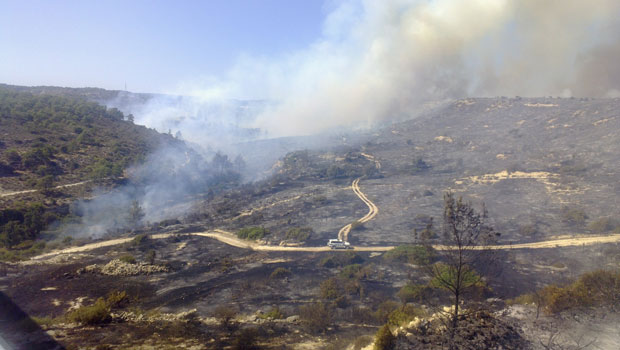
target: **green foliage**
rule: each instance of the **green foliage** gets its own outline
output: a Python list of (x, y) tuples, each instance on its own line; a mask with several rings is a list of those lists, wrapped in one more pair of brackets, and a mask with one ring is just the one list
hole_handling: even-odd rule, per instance
[(109, 308), (113, 309), (116, 308), (120, 308), (124, 306), (129, 302), (129, 298), (128, 294), (124, 291), (119, 291), (115, 290), (108, 294), (106, 302)]
[(136, 260), (134, 256), (129, 254), (127, 254), (120, 257), (119, 258), (120, 261), (130, 264), (136, 264)]
[(389, 313), (387, 323), (390, 325), (397, 327), (405, 325), (417, 317), (422, 317), (427, 314), (421, 309), (409, 304), (399, 307)]
[(306, 241), (310, 236), (313, 232), (312, 228), (308, 227), (300, 227), (296, 228), (292, 228), (287, 231), (285, 238), (288, 240), (292, 240), (300, 242)]
[(334, 306), (328, 303), (319, 302), (319, 303), (310, 304), (299, 307), (300, 318), (304, 326), (310, 331), (315, 333), (320, 332), (324, 332), (329, 326), (331, 324), (334, 312)]
[(92, 179), (98, 180), (102, 180), (108, 178), (119, 177), (123, 175), (123, 166), (119, 163), (114, 163), (105, 159), (101, 159), (90, 167), (90, 175)]
[(132, 239), (131, 244), (132, 246), (136, 246), (137, 247), (146, 244), (149, 240), (148, 235), (146, 234), (138, 234)]
[(421, 302), (426, 295), (427, 297), (430, 293), (430, 286), (423, 284), (413, 284), (409, 283), (401, 288), (397, 294), (398, 298), (404, 303), (413, 302)]
[(362, 269), (362, 265), (360, 264), (351, 264), (353, 265), (348, 265), (343, 268), (340, 272), (340, 277), (347, 279), (350, 279), (357, 278)]
[(9, 162), (9, 164), (14, 166), (22, 163), (22, 158), (18, 152), (14, 149), (10, 149), (6, 152), (6, 156)]
[(562, 220), (567, 224), (575, 226), (584, 226), (585, 222), (588, 217), (583, 209), (574, 207), (564, 206), (561, 213)]
[(110, 314), (110, 308), (106, 301), (102, 298), (99, 298), (94, 304), (87, 306), (82, 306), (75, 310), (71, 312), (67, 315), (67, 319), (71, 322), (73, 322), (85, 325), (93, 325), (103, 323), (109, 320)]
[(258, 317), (262, 319), (283, 319), (284, 317), (284, 315), (278, 307), (273, 307), (269, 312), (261, 314)]
[(353, 343), (353, 350), (361, 350), (373, 342), (373, 337), (369, 335), (363, 335), (356, 338)]
[(282, 279), (291, 275), (291, 271), (288, 269), (282, 267), (278, 267), (271, 273), (269, 278), (272, 279)]
[(262, 239), (264, 236), (269, 234), (269, 231), (263, 227), (251, 226), (253, 227), (247, 227), (243, 228), (237, 232), (237, 236), (242, 239), (253, 240), (255, 240)]
[(41, 231), (45, 228), (46, 224), (43, 217), (45, 210), (42, 204), (38, 203), (32, 203), (27, 205), (23, 204), (19, 204), (14, 208), (0, 210), (0, 245), (7, 247), (11, 247), (27, 240), (33, 240), (37, 238)]
[(321, 298), (331, 300), (336, 300), (339, 296), (343, 294), (343, 287), (341, 281), (337, 277), (333, 277), (323, 281), (320, 285), (320, 294)]
[(431, 287), (449, 291), (453, 291), (459, 287), (462, 291), (472, 287), (476, 287), (485, 286), (481, 276), (473, 269), (467, 265), (461, 266), (460, 272), (457, 267), (442, 263), (437, 263), (433, 265), (434, 275), (429, 284)]
[(389, 325), (385, 324), (385, 325), (381, 327), (375, 335), (375, 339), (374, 350), (391, 350), (395, 348), (396, 337), (392, 333), (390, 329)]
[(384, 254), (383, 258), (388, 261), (396, 261), (409, 263), (419, 265), (427, 265), (434, 259), (435, 253), (431, 247), (427, 247), (419, 245), (402, 245), (394, 248)]

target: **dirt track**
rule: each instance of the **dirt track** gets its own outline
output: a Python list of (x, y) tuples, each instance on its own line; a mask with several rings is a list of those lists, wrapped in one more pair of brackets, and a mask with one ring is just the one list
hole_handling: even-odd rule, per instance
[[(379, 210), (377, 206), (365, 196), (365, 194), (360, 190), (359, 185), (360, 177), (352, 182), (351, 188), (354, 192), (369, 208), (369, 212), (363, 217), (357, 221), (361, 223), (365, 223), (373, 219), (377, 215)], [(352, 227), (352, 224), (348, 224), (341, 229), (338, 233), (338, 238), (344, 241), (348, 241), (348, 235)]]
[[(490, 249), (497, 250), (554, 248), (620, 242), (620, 233), (606, 236), (592, 236), (570, 237), (539, 242), (472, 247), (474, 249)], [(250, 249), (258, 251), (281, 251), (312, 252), (331, 251), (329, 247), (325, 246), (311, 247), (294, 247), (267, 245), (252, 241), (242, 240), (232, 233), (216, 229), (212, 231), (178, 234), (182, 236), (198, 236), (211, 238), (232, 246), (244, 249)], [(123, 244), (131, 241), (133, 237), (127, 237), (92, 243), (77, 247), (72, 247), (43, 254), (32, 258), (33, 260), (46, 258), (62, 254), (90, 251), (95, 249)], [(357, 221), (364, 223), (373, 219), (378, 213), (379, 209), (359, 188), (359, 178), (352, 182), (351, 188), (355, 193), (369, 208), (369, 212)], [(392, 250), (395, 246), (368, 246), (352, 248), (356, 251), (380, 252)], [(338, 237), (346, 241), (352, 225), (348, 224), (339, 231)], [(163, 239), (178, 235), (174, 233), (149, 235), (150, 239)], [(436, 245), (432, 247), (438, 250), (453, 249), (449, 246)], [(63, 186), (66, 187), (79, 185), (88, 182), (84, 182)]]
[[(39, 190), (33, 189), (31, 190), (27, 190), (10, 192), (0, 193), (0, 198), (2, 197), (6, 197), (30, 193), (39, 192)], [(83, 185), (92, 182), (92, 180), (86, 180), (88, 181), (83, 181), (75, 183), (57, 186), (53, 187), (53, 189), (59, 189), (66, 188)]]

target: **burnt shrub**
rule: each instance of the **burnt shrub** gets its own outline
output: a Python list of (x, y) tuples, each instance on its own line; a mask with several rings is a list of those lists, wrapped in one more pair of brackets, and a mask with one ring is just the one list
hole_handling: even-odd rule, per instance
[(282, 279), (291, 275), (291, 271), (288, 269), (282, 267), (278, 267), (271, 273), (269, 278), (272, 279)]
[(612, 231), (616, 227), (617, 223), (615, 220), (609, 217), (602, 217), (595, 220), (593, 221), (588, 224), (588, 230), (594, 233), (602, 233)]
[(299, 312), (302, 323), (309, 331), (314, 333), (325, 332), (331, 324), (334, 311), (334, 306), (328, 303), (319, 302), (299, 307)]
[(575, 207), (564, 206), (562, 209), (561, 216), (562, 219), (566, 224), (574, 226), (584, 226), (585, 222), (588, 217), (583, 209)]
[(394, 349), (395, 345), (396, 338), (392, 333), (388, 324), (383, 325), (378, 331), (375, 336), (375, 340), (374, 349), (377, 350), (390, 350)]

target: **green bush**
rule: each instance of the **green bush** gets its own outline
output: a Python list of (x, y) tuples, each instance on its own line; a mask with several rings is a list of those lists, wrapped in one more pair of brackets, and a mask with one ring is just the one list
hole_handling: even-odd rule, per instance
[(312, 228), (308, 227), (302, 227), (298, 228), (293, 228), (287, 231), (285, 238), (288, 240), (292, 240), (300, 242), (306, 241), (310, 236), (313, 232)]
[(282, 267), (278, 267), (271, 273), (269, 278), (272, 279), (282, 279), (291, 275), (291, 271), (288, 269)]
[(404, 303), (413, 302), (421, 302), (425, 296), (430, 294), (431, 289), (428, 285), (416, 284), (407, 284), (401, 288), (397, 294), (398, 298)]
[(392, 325), (397, 327), (405, 325), (417, 317), (421, 317), (425, 316), (425, 312), (422, 309), (414, 307), (413, 305), (404, 305), (394, 310), (388, 315), (388, 319), (387, 321), (389, 325)]
[(320, 285), (320, 294), (321, 298), (325, 299), (334, 300), (343, 294), (343, 287), (341, 282), (337, 277), (333, 277), (323, 281)]
[(127, 254), (120, 257), (119, 258), (120, 261), (130, 264), (136, 264), (136, 260), (135, 257), (129, 254)]
[(435, 254), (432, 248), (427, 247), (419, 245), (402, 245), (396, 247), (385, 253), (383, 257), (388, 261), (394, 261), (405, 262), (418, 265), (426, 265), (430, 263), (433, 259)]
[(103, 298), (99, 298), (94, 304), (87, 306), (82, 306), (75, 310), (71, 312), (67, 315), (67, 319), (71, 322), (73, 322), (85, 325), (93, 325), (103, 323), (109, 319), (110, 315), (110, 308), (107, 303)]
[(259, 315), (259, 318), (264, 319), (283, 319), (284, 317), (284, 315), (278, 307), (273, 307), (269, 312), (265, 313)]
[(362, 265), (360, 264), (351, 264), (353, 265), (348, 265), (344, 267), (343, 268), (340, 272), (340, 276), (344, 278), (349, 279), (357, 278), (359, 273), (362, 269)]
[(365, 226), (363, 225), (365, 224), (361, 222), (356, 220), (351, 223), (351, 231), (355, 231), (363, 229)]
[(392, 350), (395, 346), (395, 342), (396, 338), (392, 333), (388, 324), (383, 325), (378, 331), (375, 336), (375, 340), (374, 349), (377, 350)]
[(256, 240), (261, 239), (266, 235), (269, 234), (269, 231), (263, 227), (258, 227), (255, 226), (251, 227), (247, 227), (243, 228), (237, 232), (237, 236), (242, 239), (252, 240)]

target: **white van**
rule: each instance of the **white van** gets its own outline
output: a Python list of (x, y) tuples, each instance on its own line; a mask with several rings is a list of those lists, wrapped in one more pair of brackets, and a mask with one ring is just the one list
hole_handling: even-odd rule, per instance
[(331, 249), (350, 249), (354, 248), (349, 244), (351, 243), (344, 241), (337, 239), (330, 239), (327, 244)]

